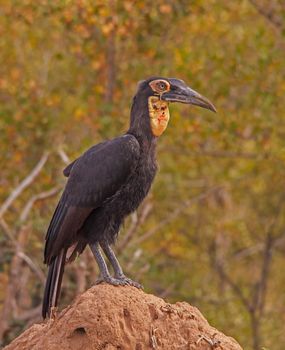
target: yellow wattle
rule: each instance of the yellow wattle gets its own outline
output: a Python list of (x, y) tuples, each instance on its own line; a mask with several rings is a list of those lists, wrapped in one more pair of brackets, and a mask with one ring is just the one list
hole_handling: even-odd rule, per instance
[(154, 136), (159, 136), (166, 130), (170, 117), (168, 105), (168, 103), (159, 99), (159, 97), (151, 96), (148, 100), (148, 104), (150, 121), (151, 129)]

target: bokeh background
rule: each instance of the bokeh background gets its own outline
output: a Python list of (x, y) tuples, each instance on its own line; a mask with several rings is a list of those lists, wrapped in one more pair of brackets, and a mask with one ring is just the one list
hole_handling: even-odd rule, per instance
[[(41, 320), (40, 306), (47, 268), (42, 264), (45, 232), (65, 181), (61, 170), (91, 145), (126, 132), (128, 125), (130, 104), (138, 81), (155, 74), (183, 79), (192, 87), (213, 101), (219, 112), (215, 115), (203, 109), (171, 104), (171, 119), (168, 129), (159, 141), (158, 154), (160, 169), (151, 193), (139, 210), (128, 219), (121, 231), (116, 249), (127, 274), (140, 281), (147, 291), (172, 301), (185, 300), (198, 307), (214, 326), (237, 339), (245, 349), (284, 349), (285, 297), (284, 251), (285, 241), (285, 163), (285, 118), (284, 105), (285, 83), (285, 4), (283, 0), (211, 0), (101, 1), (75, 0), (65, 1), (1, 0), (0, 5), (0, 168), (0, 338), (3, 346), (34, 322)], [(90, 287), (97, 277), (96, 263), (88, 250), (76, 262), (66, 268), (60, 305), (67, 305), (79, 293)]]

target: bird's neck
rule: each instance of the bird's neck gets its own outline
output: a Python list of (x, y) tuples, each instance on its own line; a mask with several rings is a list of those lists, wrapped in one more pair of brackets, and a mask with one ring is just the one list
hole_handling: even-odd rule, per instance
[(130, 123), (130, 127), (127, 133), (134, 135), (137, 139), (141, 146), (147, 147), (147, 145), (151, 146), (151, 145), (156, 143), (157, 138), (153, 133), (151, 126), (149, 114), (149, 108), (147, 99), (138, 99), (135, 95), (131, 109)]
[(131, 107), (130, 127), (127, 133), (134, 135), (137, 139), (141, 146), (146, 150), (155, 148), (156, 142), (158, 137), (166, 130), (169, 119), (169, 113), (168, 104), (157, 97), (153, 96), (144, 99), (139, 97), (138, 99), (136, 95), (133, 100), (132, 109)]

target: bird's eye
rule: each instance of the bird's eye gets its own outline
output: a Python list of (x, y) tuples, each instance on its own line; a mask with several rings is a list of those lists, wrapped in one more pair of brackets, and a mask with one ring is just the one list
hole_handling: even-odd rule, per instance
[(161, 94), (169, 90), (170, 86), (170, 85), (167, 81), (163, 80), (154, 80), (149, 83), (149, 84), (152, 90), (156, 93)]
[(157, 83), (157, 86), (158, 90), (163, 91), (167, 88), (167, 86), (165, 82), (161, 81)]

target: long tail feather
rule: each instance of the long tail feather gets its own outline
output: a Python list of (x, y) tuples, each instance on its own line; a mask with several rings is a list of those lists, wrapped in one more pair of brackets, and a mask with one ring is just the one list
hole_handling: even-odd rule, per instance
[(53, 216), (48, 229), (46, 236), (46, 243), (44, 253), (44, 263), (46, 263), (50, 264), (50, 260), (52, 256), (51, 252), (53, 247), (54, 242), (56, 239), (62, 223), (65, 217), (67, 211), (67, 207), (63, 204), (59, 202)]
[(43, 301), (42, 313), (43, 319), (50, 315), (52, 307), (56, 307), (60, 292), (65, 263), (66, 257), (66, 249), (62, 249), (59, 255), (53, 260), (49, 266), (48, 274), (46, 282)]

